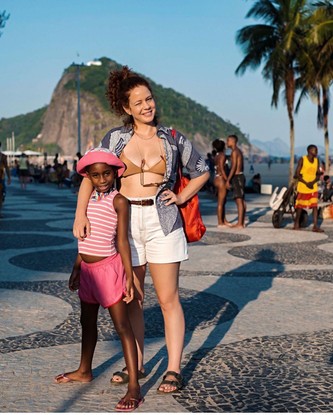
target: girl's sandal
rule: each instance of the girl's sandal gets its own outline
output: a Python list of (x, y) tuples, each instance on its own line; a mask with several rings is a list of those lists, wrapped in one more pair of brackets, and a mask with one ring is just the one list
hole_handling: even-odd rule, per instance
[[(173, 371), (168, 371), (163, 377), (163, 379), (157, 390), (157, 393), (162, 394), (166, 394), (175, 393), (179, 391), (183, 386), (183, 379), (182, 375)], [(175, 387), (175, 389), (168, 391), (166, 391), (160, 390), (160, 387), (164, 385), (169, 385), (173, 387)], [(175, 380), (166, 380), (167, 375), (168, 376), (173, 376), (177, 379)]]
[(131, 412), (138, 408), (144, 401), (144, 398), (142, 397), (138, 399), (132, 398), (129, 399), (130, 402), (133, 402), (133, 406), (126, 408), (127, 407), (123, 408), (118, 407), (118, 405), (124, 405), (129, 401), (125, 401), (124, 397), (120, 400), (115, 408), (116, 411), (123, 412)]

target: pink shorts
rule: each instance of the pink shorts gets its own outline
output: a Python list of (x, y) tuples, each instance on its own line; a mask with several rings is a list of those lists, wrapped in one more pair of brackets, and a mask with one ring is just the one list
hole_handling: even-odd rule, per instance
[(99, 304), (105, 308), (108, 308), (120, 301), (125, 294), (126, 284), (126, 276), (120, 254), (119, 253), (94, 263), (81, 262), (80, 283), (79, 292), (78, 292), (80, 300), (89, 304)]

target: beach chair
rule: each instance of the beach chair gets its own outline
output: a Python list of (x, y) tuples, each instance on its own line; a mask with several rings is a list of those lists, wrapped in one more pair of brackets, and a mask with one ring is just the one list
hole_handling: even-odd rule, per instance
[[(272, 221), (274, 228), (280, 228), (282, 224), (283, 218), (285, 214), (291, 214), (293, 221), (295, 220), (295, 213), (296, 215), (295, 207), (295, 203), (297, 194), (296, 187), (296, 182), (293, 182), (288, 188), (282, 187), (280, 191), (278, 187), (274, 189), (273, 193), (270, 199), (269, 204), (272, 210), (273, 210)], [(306, 227), (308, 218), (307, 210), (302, 209), (300, 220), (300, 227)]]

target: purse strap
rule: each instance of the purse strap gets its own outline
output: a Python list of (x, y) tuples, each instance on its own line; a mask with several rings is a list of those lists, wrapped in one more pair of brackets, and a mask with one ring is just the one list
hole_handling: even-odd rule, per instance
[(179, 158), (178, 171), (179, 179), (182, 175), (181, 160), (178, 144), (176, 138), (176, 131), (175, 129), (171, 129), (171, 134), (174, 139), (178, 150)]

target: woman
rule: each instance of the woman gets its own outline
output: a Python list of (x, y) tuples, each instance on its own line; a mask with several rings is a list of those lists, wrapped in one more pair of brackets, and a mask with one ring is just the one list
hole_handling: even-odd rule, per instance
[(215, 157), (215, 172), (214, 185), (216, 189), (218, 202), (217, 203), (217, 209), (218, 227), (230, 226), (230, 223), (226, 220), (225, 215), (225, 209), (227, 190), (226, 186), (227, 176), (225, 171), (225, 167), (226, 157), (224, 152), (225, 148), (225, 141), (217, 139), (212, 142), (213, 148), (217, 153)]
[[(135, 284), (135, 298), (129, 305), (129, 314), (138, 349), (139, 378), (145, 376), (143, 364), (144, 329), (143, 309), (144, 287), (144, 278), (148, 264), (164, 319), (166, 343), (168, 354), (168, 364), (167, 371), (158, 389), (159, 393), (170, 393), (182, 388), (182, 377), (180, 373), (180, 367), (183, 348), (185, 327), (183, 311), (179, 300), (178, 283), (180, 262), (188, 258), (186, 241), (179, 212), (177, 206), (182, 204), (199, 191), (209, 177), (208, 169), (202, 157), (195, 151), (190, 141), (177, 131), (174, 138), (170, 129), (157, 124), (155, 102), (150, 85), (145, 79), (131, 71), (125, 66), (119, 71), (110, 72), (107, 96), (112, 110), (124, 118), (124, 125), (109, 131), (103, 139), (100, 145), (115, 152), (126, 165), (126, 170), (120, 181), (120, 193), (129, 200), (131, 211), (129, 235)], [(90, 182), (84, 178), (79, 193), (74, 230), (74, 235), (81, 240), (90, 232), (90, 224), (86, 217), (86, 208), (92, 189)], [(172, 190), (176, 181), (179, 161), (187, 168), (192, 179), (187, 187), (177, 196)], [(113, 383), (127, 383), (128, 377), (125, 367), (122, 372), (116, 372), (111, 381)]]

